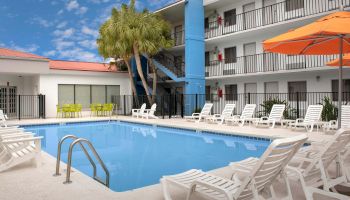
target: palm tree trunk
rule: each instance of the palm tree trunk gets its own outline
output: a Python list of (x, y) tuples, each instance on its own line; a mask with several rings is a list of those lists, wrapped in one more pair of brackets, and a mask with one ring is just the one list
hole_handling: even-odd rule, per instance
[(147, 98), (150, 104), (154, 103), (152, 102), (152, 98), (150, 96), (147, 82), (144, 76), (141, 63), (140, 55), (137, 44), (135, 43), (134, 42), (133, 48), (136, 62), (137, 68), (138, 73), (140, 77), (144, 88), (147, 96)]
[(153, 86), (152, 91), (153, 89), (152, 95), (152, 99), (154, 103), (156, 95), (157, 89), (157, 72), (154, 64), (152, 60), (152, 58), (147, 59), (149, 60), (149, 66), (151, 66), (153, 73)]
[(131, 89), (132, 89), (132, 93), (136, 98), (137, 94), (136, 87), (135, 87), (133, 72), (130, 65), (130, 58), (128, 58), (124, 57), (123, 59), (127, 66), (128, 70), (129, 77), (130, 81)]

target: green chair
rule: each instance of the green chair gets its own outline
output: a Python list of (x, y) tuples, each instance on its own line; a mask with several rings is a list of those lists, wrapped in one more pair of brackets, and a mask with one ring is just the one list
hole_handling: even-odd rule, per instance
[(78, 117), (82, 117), (82, 104), (74, 104), (75, 109), (75, 113), (76, 113)]
[(90, 107), (91, 112), (90, 113), (90, 117), (93, 116), (97, 116), (97, 112), (96, 105), (95, 104), (91, 104)]
[(60, 105), (56, 105), (56, 118), (60, 118), (63, 117), (62, 108), (61, 109)]
[(70, 104), (63, 104), (62, 108), (63, 116), (63, 117), (68, 118), (66, 117), (71, 117), (71, 111)]
[(103, 108), (102, 110), (104, 115), (107, 116), (111, 116), (113, 111), (113, 107), (114, 107), (112, 103), (107, 103), (109, 104), (105, 104), (104, 103)]
[(103, 105), (101, 104), (95, 104), (96, 112), (97, 112), (97, 116), (98, 116), (102, 115), (103, 109)]

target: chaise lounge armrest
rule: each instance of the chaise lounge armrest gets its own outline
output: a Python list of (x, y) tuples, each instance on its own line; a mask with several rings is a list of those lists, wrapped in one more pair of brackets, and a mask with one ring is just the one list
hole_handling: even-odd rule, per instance
[(31, 137), (27, 138), (11, 139), (7, 139), (2, 141), (3, 144), (9, 144), (21, 142), (28, 142), (35, 141), (33, 142), (39, 141), (44, 137), (40, 136), (38, 137)]

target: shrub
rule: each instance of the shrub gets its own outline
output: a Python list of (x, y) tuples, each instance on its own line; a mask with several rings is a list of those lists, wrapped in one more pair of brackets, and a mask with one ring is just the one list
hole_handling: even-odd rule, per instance
[(322, 121), (326, 121), (335, 120), (337, 119), (337, 115), (338, 111), (337, 107), (333, 104), (331, 99), (328, 97), (324, 97), (322, 105), (323, 105), (323, 110), (321, 115)]
[(267, 100), (266, 100), (261, 104), (259, 105), (264, 109), (261, 111), (259, 111), (259, 117), (261, 117), (267, 115), (271, 112), (273, 104), (285, 104), (286, 106), (286, 108), (283, 115), (285, 119), (292, 119), (293, 116), (296, 112), (296, 110), (290, 107), (287, 101), (285, 100), (280, 100), (277, 98), (271, 98)]

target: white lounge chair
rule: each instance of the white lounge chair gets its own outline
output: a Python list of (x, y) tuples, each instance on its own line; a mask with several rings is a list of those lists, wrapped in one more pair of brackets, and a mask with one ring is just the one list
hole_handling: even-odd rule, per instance
[[(312, 199), (315, 193), (338, 199), (349, 199), (349, 197), (335, 193), (329, 192), (330, 189), (335, 190), (334, 186), (342, 184), (349, 184), (346, 176), (346, 172), (340, 154), (344, 149), (346, 145), (350, 142), (350, 130), (340, 129), (332, 138), (325, 143), (319, 143), (311, 144), (310, 146), (302, 148), (294, 157), (287, 168), (289, 179), (300, 181), (302, 188), (307, 200)], [(336, 177), (331, 177), (328, 172), (329, 168), (332, 164), (338, 164), (339, 173), (337, 173)], [(324, 189), (319, 189), (321, 187)]]
[(293, 122), (289, 123), (290, 128), (293, 130), (297, 129), (298, 128), (305, 128), (307, 131), (312, 132), (315, 125), (315, 123), (320, 121), (323, 108), (323, 105), (309, 105), (306, 113), (304, 119), (300, 118), (295, 120), (295, 122)]
[(232, 118), (226, 119), (225, 120), (228, 125), (235, 125), (244, 126), (245, 122), (249, 122), (252, 121), (254, 113), (256, 108), (256, 104), (246, 104), (241, 114), (242, 115), (234, 115)]
[(274, 104), (268, 117), (262, 117), (258, 120), (254, 122), (255, 124), (255, 126), (259, 127), (260, 125), (264, 125), (271, 128), (275, 128), (274, 127), (276, 123), (277, 122), (281, 122), (282, 118), (283, 118), (283, 114), (285, 110), (286, 105), (284, 104)]
[[(342, 122), (341, 124), (342, 128), (350, 128), (350, 105), (342, 105), (342, 109), (341, 118)], [(338, 128), (338, 121), (336, 120), (330, 120), (329, 123), (324, 126), (325, 131), (337, 130)]]
[(190, 116), (185, 116), (185, 119), (188, 121), (194, 121), (199, 122), (207, 117), (209, 117), (211, 113), (211, 108), (212, 110), (213, 104), (211, 103), (205, 103), (205, 104), (202, 109), (200, 113), (194, 113)]
[(260, 159), (258, 159), (254, 166), (250, 168), (234, 168), (232, 178), (232, 180), (217, 176), (195, 169), (180, 174), (169, 176), (165, 176), (160, 180), (163, 188), (163, 193), (166, 200), (172, 200), (168, 188), (168, 184), (171, 183), (176, 185), (188, 191), (187, 200), (189, 200), (191, 196), (194, 192), (197, 192), (209, 199), (225, 199), (229, 200), (238, 199), (245, 199), (249, 197), (254, 197), (254, 199), (260, 199), (259, 193), (261, 193), (263, 189), (271, 189), (272, 182), (280, 175), (285, 177), (283, 172), (285, 167), (297, 151), (304, 143), (307, 138), (306, 134), (284, 139), (277, 139), (272, 142)]
[(140, 108), (141, 109), (132, 109), (132, 117), (136, 117), (136, 118), (140, 117), (144, 114), (146, 107), (146, 103), (143, 103)]
[(31, 137), (29, 138), (22, 138), (10, 139), (4, 140), (0, 142), (0, 172), (4, 171), (15, 166), (30, 160), (32, 159), (36, 159), (36, 164), (40, 163), (39, 162), (41, 151), (41, 141), (42, 137)]
[(222, 124), (226, 121), (224, 120), (231, 118), (234, 110), (235, 108), (235, 104), (226, 104), (222, 112), (222, 114), (216, 114), (206, 118), (206, 121), (210, 123), (217, 123)]
[(154, 114), (156, 110), (157, 105), (155, 102), (151, 107), (150, 109), (146, 109), (145, 108), (144, 113), (141, 113), (141, 117), (144, 118), (150, 119), (148, 118), (154, 119), (158, 119), (158, 117), (154, 115)]
[(3, 110), (0, 110), (0, 127), (7, 127), (6, 120), (8, 119), (7, 115), (4, 114)]

